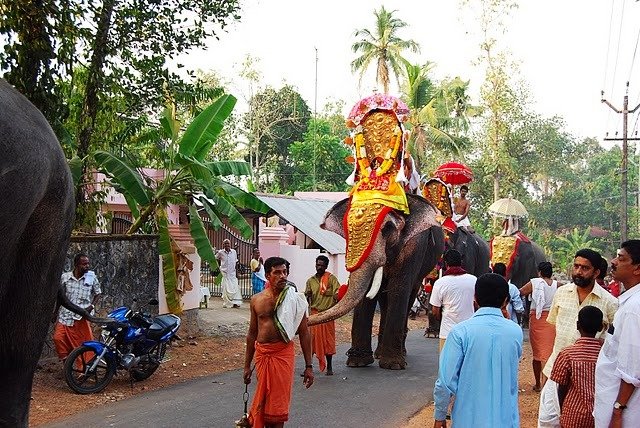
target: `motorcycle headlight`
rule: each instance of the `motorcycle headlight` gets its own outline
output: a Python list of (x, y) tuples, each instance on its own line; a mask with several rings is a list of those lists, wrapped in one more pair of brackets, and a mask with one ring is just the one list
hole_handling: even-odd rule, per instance
[(110, 334), (109, 330), (105, 329), (103, 329), (101, 333), (101, 338), (103, 342), (105, 342), (109, 339), (110, 335)]

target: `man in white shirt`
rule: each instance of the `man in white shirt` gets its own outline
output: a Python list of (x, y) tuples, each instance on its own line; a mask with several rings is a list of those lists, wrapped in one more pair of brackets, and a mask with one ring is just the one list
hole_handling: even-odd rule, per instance
[(230, 240), (226, 238), (223, 242), (223, 248), (216, 253), (216, 258), (219, 264), (219, 269), (222, 275), (222, 288), (223, 308), (227, 308), (233, 306), (233, 308), (239, 308), (242, 303), (242, 296), (236, 274), (236, 266), (238, 262), (237, 252), (231, 248)]
[(596, 364), (595, 383), (594, 419), (596, 428), (619, 427), (627, 428), (640, 426), (640, 394), (636, 390), (640, 385), (640, 360), (639, 356), (640, 344), (640, 287), (637, 286), (640, 281), (640, 240), (629, 240), (622, 243), (616, 257), (612, 261), (612, 274), (615, 280), (621, 282), (627, 290), (619, 298), (619, 308), (607, 333)]
[(461, 253), (454, 249), (445, 252), (444, 259), (446, 269), (443, 277), (435, 281), (430, 299), (433, 313), (436, 319), (441, 319), (440, 334), (440, 351), (444, 346), (447, 335), (453, 326), (473, 316), (474, 312), (474, 305), (473, 307), (475, 289), (476, 277), (465, 272), (461, 266), (462, 260)]

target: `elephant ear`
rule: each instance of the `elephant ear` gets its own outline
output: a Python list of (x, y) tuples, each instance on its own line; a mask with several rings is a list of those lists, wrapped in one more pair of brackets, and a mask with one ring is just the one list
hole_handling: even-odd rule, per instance
[(388, 213), (387, 219), (381, 229), (382, 234), (389, 245), (394, 246), (399, 242), (406, 224), (405, 218), (400, 214), (395, 211), (392, 211)]
[(349, 205), (349, 199), (345, 199), (338, 202), (331, 208), (329, 210), (325, 216), (323, 223), (319, 226), (323, 229), (334, 232), (340, 236), (345, 237), (345, 233), (343, 225), (343, 221), (344, 217)]

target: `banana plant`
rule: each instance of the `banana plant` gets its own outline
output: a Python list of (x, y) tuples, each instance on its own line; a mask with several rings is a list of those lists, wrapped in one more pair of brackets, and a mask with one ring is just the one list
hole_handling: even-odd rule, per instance
[[(136, 234), (142, 226), (151, 222), (159, 235), (159, 251), (163, 261), (164, 286), (169, 310), (174, 313), (181, 313), (181, 308), (177, 286), (176, 265), (173, 251), (176, 245), (168, 230), (167, 210), (168, 204), (189, 205), (190, 219), (190, 232), (199, 256), (214, 268), (218, 265), (199, 212), (206, 211), (212, 226), (216, 229), (222, 226), (224, 218), (246, 238), (252, 235), (252, 228), (237, 210), (246, 208), (265, 214), (269, 208), (253, 194), (226, 180), (226, 176), (251, 177), (251, 169), (249, 163), (238, 161), (207, 161), (207, 156), (221, 131), (225, 120), (231, 114), (237, 99), (231, 95), (223, 95), (207, 107), (181, 133), (182, 125), (176, 117), (175, 103), (170, 103), (160, 118), (160, 133), (165, 136), (167, 143), (163, 152), (164, 178), (155, 181), (143, 176), (138, 168), (119, 156), (105, 151), (97, 151), (95, 157), (100, 170), (108, 176), (113, 187), (123, 194), (135, 220), (126, 234)], [(197, 209), (194, 203), (202, 207), (201, 211)]]

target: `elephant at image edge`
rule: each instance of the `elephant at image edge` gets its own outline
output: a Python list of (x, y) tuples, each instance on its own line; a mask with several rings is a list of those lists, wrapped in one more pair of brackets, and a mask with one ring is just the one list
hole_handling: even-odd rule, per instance
[(0, 79), (0, 175), (0, 275), (0, 375), (0, 427), (27, 427), (33, 376), (52, 317), (74, 216), (74, 201), (72, 180), (62, 149), (48, 123), (36, 108), (5, 81)]
[(465, 229), (458, 227), (454, 233), (450, 235), (450, 239), (448, 247), (458, 250), (463, 256), (462, 263), (462, 267), (469, 273), (477, 277), (483, 274), (490, 272), (490, 248), (488, 243), (479, 235), (475, 232), (472, 233)]
[[(373, 318), (377, 301), (380, 305), (381, 313), (377, 348), (375, 354), (382, 369), (404, 369), (406, 365), (404, 341), (405, 343), (409, 310), (427, 273), (431, 271), (444, 250), (444, 236), (440, 225), (436, 220), (436, 212), (432, 205), (421, 196), (407, 195), (411, 215), (405, 216), (392, 211), (385, 218), (375, 239), (370, 254), (360, 267), (351, 272), (347, 293), (334, 307), (317, 315), (313, 315), (308, 319), (311, 325), (339, 318), (354, 309), (352, 328), (352, 346), (348, 353), (347, 365), (351, 367), (367, 366), (374, 362), (371, 337)], [(349, 200), (342, 200), (329, 210), (322, 227), (344, 237), (343, 220)], [(381, 287), (373, 298), (364, 298), (371, 288), (374, 275), (382, 267)]]

